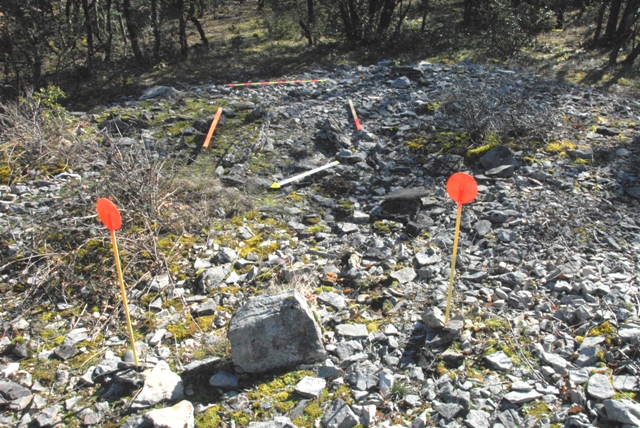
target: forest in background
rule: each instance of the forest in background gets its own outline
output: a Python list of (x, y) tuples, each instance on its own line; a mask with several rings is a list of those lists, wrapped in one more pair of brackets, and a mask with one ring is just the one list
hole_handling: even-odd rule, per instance
[(450, 61), (465, 60), (554, 68), (549, 63), (571, 60), (584, 64), (587, 71), (575, 74), (579, 83), (596, 83), (604, 77), (624, 76), (623, 83), (635, 87), (634, 63), (640, 53), (639, 34), (640, 0), (246, 0), (241, 2), (228, 0), (3, 0), (0, 4), (0, 78), (4, 100), (47, 86), (57, 86), (81, 107), (87, 104), (82, 98), (98, 101), (161, 81), (200, 82), (276, 76), (301, 70), (314, 64), (369, 63), (385, 58), (402, 63), (434, 57)]

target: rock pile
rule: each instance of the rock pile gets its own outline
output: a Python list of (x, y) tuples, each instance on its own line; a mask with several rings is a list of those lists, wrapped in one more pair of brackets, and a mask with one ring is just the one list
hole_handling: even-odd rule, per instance
[[(62, 319), (45, 327), (64, 331), (63, 340), (52, 348), (17, 310), (3, 312), (4, 331), (16, 331), (27, 343), (13, 343), (5, 336), (0, 394), (3, 408), (0, 424), (8, 426), (98, 425), (129, 412), (123, 426), (190, 427), (196, 419), (204, 426), (315, 426), (349, 428), (356, 426), (539, 427), (640, 426), (640, 298), (639, 294), (640, 246), (640, 149), (636, 127), (640, 117), (640, 103), (587, 88), (546, 81), (524, 72), (466, 64), (451, 66), (425, 63), (403, 68), (384, 62), (377, 65), (312, 71), (299, 77), (328, 79), (310, 86), (232, 89), (210, 84), (181, 93), (154, 87), (137, 100), (125, 100), (119, 109), (145, 115), (156, 95), (199, 98), (225, 104), (226, 126), (241, 119), (252, 132), (225, 152), (216, 171), (223, 183), (243, 189), (259, 187), (256, 214), (231, 222), (228, 229), (213, 231), (184, 258), (194, 277), (178, 283), (167, 272), (131, 296), (134, 304), (152, 292), (153, 331), (137, 343), (146, 372), (143, 376), (132, 369), (130, 353), (120, 357), (108, 349), (78, 368), (58, 368), (48, 388), (42, 385), (32, 367), (17, 362), (74, 358), (91, 322), (80, 317), (74, 322)], [(23, 251), (30, 214), (43, 209), (67, 179), (94, 180), (95, 174), (66, 175), (47, 185), (35, 181), (2, 189), (0, 228), (16, 237), (4, 256)], [(479, 196), (463, 213), (452, 319), (443, 320), (456, 209), (443, 189), (448, 174), (462, 170), (472, 173), (479, 183)], [(131, 131), (127, 137), (161, 154), (206, 131), (207, 123), (190, 115), (172, 114), (172, 121), (187, 121), (179, 141), (155, 138), (149, 131)], [(171, 327), (184, 322), (184, 314), (162, 303), (181, 299), (190, 318), (211, 320), (211, 331), (202, 331), (179, 343)], [(213, 348), (219, 331), (229, 335), (230, 353), (185, 363), (187, 354), (201, 344)], [(341, 164), (270, 193), (270, 183), (336, 160)], [(353, 99), (364, 129), (355, 133), (346, 100)], [(120, 346), (127, 340), (125, 331), (104, 340), (104, 346)], [(241, 250), (266, 232), (270, 236), (248, 252)], [(232, 229), (234, 245), (215, 242)], [(3, 282), (17, 274), (4, 270)], [(151, 110), (166, 109), (162, 99)]]

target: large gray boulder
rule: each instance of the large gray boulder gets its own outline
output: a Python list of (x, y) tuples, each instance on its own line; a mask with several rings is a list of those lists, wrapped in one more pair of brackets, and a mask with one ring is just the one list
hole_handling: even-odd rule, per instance
[(327, 356), (321, 340), (321, 331), (304, 297), (295, 290), (288, 290), (277, 294), (253, 298), (233, 315), (229, 325), (228, 336), (231, 345), (232, 357), (236, 371), (240, 373), (259, 373), (279, 369), (291, 368), (299, 364), (307, 364), (326, 360)]

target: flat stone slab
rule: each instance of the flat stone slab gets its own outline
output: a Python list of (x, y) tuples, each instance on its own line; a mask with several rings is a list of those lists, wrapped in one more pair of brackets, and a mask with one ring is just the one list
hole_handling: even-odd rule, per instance
[(505, 395), (504, 398), (511, 403), (516, 404), (524, 403), (535, 400), (542, 397), (544, 395), (536, 391), (532, 390), (533, 391), (522, 392), (524, 391), (512, 391)]
[(318, 378), (309, 376), (305, 376), (295, 387), (295, 391), (301, 396), (307, 398), (317, 398), (326, 387), (326, 380), (322, 378)]
[(345, 337), (360, 339), (367, 338), (369, 334), (365, 324), (340, 324), (335, 327), (335, 330), (338, 335)]
[(615, 395), (615, 391), (609, 379), (606, 375), (598, 373), (594, 373), (589, 379), (587, 386), (587, 393), (594, 398), (604, 400), (612, 397)]

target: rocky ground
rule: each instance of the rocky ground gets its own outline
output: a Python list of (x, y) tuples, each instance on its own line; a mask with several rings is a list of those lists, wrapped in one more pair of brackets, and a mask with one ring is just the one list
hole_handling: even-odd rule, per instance
[[(210, 83), (188, 88), (150, 88), (138, 99), (126, 99), (92, 113), (74, 112), (75, 153), (73, 169), (57, 174), (33, 173), (19, 183), (1, 188), (3, 350), (0, 389), (3, 426), (103, 426), (238, 427), (254, 422), (270, 422), (270, 426), (402, 426), (537, 427), (640, 426), (639, 209), (640, 189), (639, 102), (587, 88), (543, 80), (525, 72), (466, 64), (397, 66), (385, 61), (377, 66), (315, 70), (292, 78), (326, 80), (313, 84), (233, 87)], [(122, 209), (124, 227), (119, 236), (140, 365), (135, 371), (119, 299), (108, 233), (95, 218), (95, 199), (110, 196)], [(463, 208), (451, 320), (444, 319), (457, 208), (445, 192), (445, 180), (457, 170), (471, 173), (480, 185), (477, 199)], [(207, 152), (199, 150), (216, 107), (223, 107), (223, 119)], [(340, 164), (272, 190), (271, 184), (336, 160)], [(352, 99), (364, 129), (355, 131), (347, 100)]]

